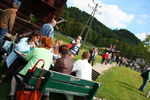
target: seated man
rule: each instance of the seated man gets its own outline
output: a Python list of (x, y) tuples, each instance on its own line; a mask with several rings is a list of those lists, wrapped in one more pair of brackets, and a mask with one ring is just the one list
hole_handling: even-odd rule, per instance
[(92, 80), (91, 76), (92, 78), (92, 67), (88, 62), (88, 61), (90, 54), (88, 51), (84, 51), (82, 55), (82, 59), (77, 60), (74, 64), (72, 72), (76, 72), (76, 76), (82, 79), (88, 80)]
[[(76, 72), (76, 77), (87, 80), (90, 80), (91, 82), (92, 78), (92, 67), (88, 62), (89, 57), (90, 55), (89, 51), (84, 51), (82, 55), (82, 59), (77, 60), (74, 64), (72, 72)], [(74, 100), (88, 100), (84, 97), (82, 97), (76, 96), (75, 95)]]

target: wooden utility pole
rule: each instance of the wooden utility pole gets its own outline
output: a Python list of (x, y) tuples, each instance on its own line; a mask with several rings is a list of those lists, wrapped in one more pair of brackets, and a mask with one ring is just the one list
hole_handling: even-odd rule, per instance
[[(90, 30), (91, 25), (93, 21), (95, 13), (99, 10), (97, 10), (98, 6), (99, 8), (103, 7), (98, 5), (100, 4), (94, 2), (94, 0), (93, 1), (93, 2), (95, 5), (95, 7), (92, 7), (89, 5), (91, 4), (87, 5), (91, 8), (92, 8), (92, 14), (91, 12), (90, 16), (86, 22), (85, 26), (83, 28), (82, 33), (81, 31), (80, 36), (82, 36), (85, 31), (86, 33), (85, 38), (84, 37), (83, 44), (84, 44), (86, 40)], [(87, 31), (86, 30), (86, 28), (88, 28)], [(99, 14), (101, 14), (100, 12)], [(81, 46), (81, 48), (82, 48), (82, 47)]]

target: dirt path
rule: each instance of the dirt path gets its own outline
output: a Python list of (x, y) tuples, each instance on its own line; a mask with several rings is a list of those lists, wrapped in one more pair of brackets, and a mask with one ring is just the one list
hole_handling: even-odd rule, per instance
[[(108, 65), (97, 63), (93, 66), (93, 69), (100, 73), (100, 74), (104, 73), (102, 72), (105, 71), (112, 67), (116, 65), (115, 63), (111, 64), (106, 64)], [(107, 99), (97, 98), (95, 96), (93, 100), (105, 100)]]
[(106, 70), (107, 70), (112, 67), (116, 65), (115, 63), (111, 64), (106, 64), (108, 65), (97, 63), (93, 66), (93, 69), (100, 73), (101, 73)]

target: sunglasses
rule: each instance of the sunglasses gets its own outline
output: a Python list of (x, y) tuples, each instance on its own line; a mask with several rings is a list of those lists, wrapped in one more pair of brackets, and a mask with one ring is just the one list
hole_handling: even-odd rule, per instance
[(40, 39), (40, 36), (35, 36), (36, 39)]

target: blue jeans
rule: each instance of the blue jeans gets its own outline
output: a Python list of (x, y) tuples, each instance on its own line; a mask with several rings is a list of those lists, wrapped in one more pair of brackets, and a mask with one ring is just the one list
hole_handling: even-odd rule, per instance
[(3, 39), (8, 32), (8, 29), (6, 28), (0, 28), (0, 40)]
[(140, 91), (144, 91), (144, 89), (147, 84), (147, 82), (148, 80), (143, 78), (143, 83), (139, 89)]

